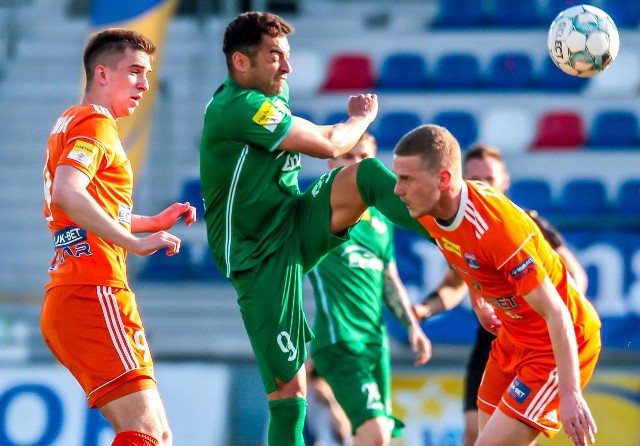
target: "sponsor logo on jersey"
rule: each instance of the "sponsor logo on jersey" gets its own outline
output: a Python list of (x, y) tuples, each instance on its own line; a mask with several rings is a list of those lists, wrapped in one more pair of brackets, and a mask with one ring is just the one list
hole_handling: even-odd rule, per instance
[(274, 132), (277, 127), (285, 116), (285, 112), (268, 100), (266, 99), (252, 118), (255, 123), (263, 127), (270, 132)]
[(387, 232), (388, 228), (386, 224), (378, 218), (376, 217), (372, 217), (370, 223), (371, 227), (379, 234), (384, 234)]
[(56, 249), (64, 247), (73, 245), (81, 242), (87, 240), (87, 235), (86, 230), (81, 228), (75, 227), (70, 226), (55, 232), (53, 237), (54, 241), (54, 246)]
[(544, 414), (543, 418), (549, 421), (554, 424), (558, 424), (558, 415), (556, 410), (555, 409), (548, 412), (545, 414)]
[(475, 269), (479, 269), (481, 267), (480, 266), (474, 254), (468, 252), (464, 252), (464, 258), (467, 265), (471, 268)]
[(521, 404), (525, 401), (531, 392), (530, 388), (520, 381), (517, 376), (511, 383), (508, 390), (508, 394), (517, 402)]
[(452, 252), (461, 257), (462, 255), (461, 249), (460, 246), (450, 241), (443, 237), (442, 240), (443, 248), (448, 251)]
[[(499, 308), (507, 312), (516, 310), (522, 306), (515, 301), (516, 297), (515, 295), (510, 295), (512, 296), (507, 296), (495, 298), (490, 298), (490, 302), (495, 308)], [(519, 316), (515, 318), (520, 318)]]
[(130, 225), (131, 225), (131, 220), (132, 208), (129, 206), (123, 204), (119, 204), (118, 215), (118, 220), (120, 223), (124, 223)]
[(342, 257), (347, 257), (349, 267), (357, 269), (377, 271), (384, 271), (384, 265), (382, 261), (374, 253), (359, 245), (356, 244), (345, 247)]
[(482, 291), (482, 287), (479, 282), (473, 281), (472, 282), (472, 287), (478, 291)]
[(519, 265), (515, 268), (510, 271), (511, 276), (516, 280), (520, 280), (525, 277), (531, 272), (535, 270), (537, 266), (534, 261), (533, 257), (528, 257)]
[(68, 158), (76, 161), (87, 167), (91, 164), (99, 150), (96, 146), (92, 144), (85, 141), (77, 140), (73, 148), (69, 153), (67, 157)]

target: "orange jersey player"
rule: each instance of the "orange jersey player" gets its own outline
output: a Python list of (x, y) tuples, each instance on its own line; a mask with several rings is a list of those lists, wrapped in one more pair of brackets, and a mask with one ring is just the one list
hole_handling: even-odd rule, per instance
[(577, 289), (558, 254), (553, 250), (531, 218), (497, 189), (484, 183), (463, 180), (461, 173), (460, 148), (454, 137), (443, 127), (426, 124), (405, 135), (395, 148), (393, 169), (398, 178), (395, 191), (407, 205), (411, 214), (426, 228), (451, 266), (470, 288), (474, 308), (484, 326), (490, 329), (491, 317), (497, 317), (501, 326), (492, 347), (478, 395), (480, 432), (476, 446), (504, 444), (525, 446), (531, 444), (540, 432), (551, 438), (563, 427), (575, 445), (583, 446), (594, 441), (596, 426), (581, 391), (587, 384), (595, 368), (601, 347), (599, 317), (590, 303)]
[[(43, 173), (45, 196), (43, 213), (52, 234), (55, 254), (49, 269), (51, 280), (46, 285), (41, 317), (41, 329), (45, 341), (56, 358), (69, 370), (85, 391), (89, 406), (98, 408), (117, 433), (111, 446), (171, 446), (172, 439), (164, 408), (157, 390), (152, 360), (134, 295), (129, 286), (126, 271), (126, 252), (144, 256), (165, 248), (168, 256), (177, 253), (180, 247), (180, 239), (166, 232), (183, 216), (188, 226), (195, 221), (195, 208), (188, 203), (175, 203), (156, 216), (134, 215), (132, 196), (133, 179), (132, 170), (118, 135), (117, 119), (132, 114), (149, 87), (147, 76), (155, 47), (147, 38), (136, 32), (120, 28), (110, 28), (93, 35), (88, 42), (83, 56), (87, 83), (82, 103), (66, 110), (54, 124), (48, 142)], [(142, 238), (133, 234), (144, 232), (152, 233)]]

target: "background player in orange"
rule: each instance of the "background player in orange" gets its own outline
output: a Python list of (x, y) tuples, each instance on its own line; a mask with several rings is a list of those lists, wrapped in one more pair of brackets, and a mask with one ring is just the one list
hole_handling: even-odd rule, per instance
[[(479, 325), (474, 345), (466, 367), (464, 386), (464, 412), (465, 422), (463, 442), (465, 446), (473, 446), (478, 436), (478, 417), (477, 396), (480, 383), (491, 348), (491, 343), (496, 337)], [(477, 144), (464, 151), (463, 164), (462, 162), (464, 179), (482, 181), (506, 193), (510, 184), (510, 177), (503, 158), (499, 150), (491, 145)], [(449, 267), (440, 285), (422, 302), (413, 306), (416, 316), (422, 320), (438, 314), (459, 304), (467, 293), (465, 282)], [(556, 228), (534, 210), (526, 210), (542, 231), (545, 238), (564, 261), (570, 274), (575, 281), (577, 289), (585, 295), (588, 282), (587, 274)]]
[(393, 169), (398, 177), (395, 192), (406, 204), (410, 212), (431, 234), (448, 263), (471, 289), (471, 302), (482, 324), (490, 330), (496, 317), (501, 326), (492, 348), (478, 396), (480, 434), (476, 446), (498, 445), (529, 446), (540, 433), (553, 438), (562, 427), (575, 445), (584, 446), (595, 441), (596, 426), (582, 393), (595, 368), (601, 347), (599, 318), (593, 307), (576, 287), (559, 255), (553, 250), (531, 218), (495, 188), (485, 183), (462, 180), (460, 146), (449, 131), (440, 126), (423, 125), (403, 136), (394, 151)]
[[(188, 203), (175, 203), (156, 216), (141, 216), (133, 213), (132, 190), (132, 170), (118, 135), (117, 119), (132, 114), (149, 87), (148, 76), (155, 47), (145, 36), (131, 30), (112, 28), (93, 35), (86, 44), (83, 59), (87, 83), (82, 103), (66, 110), (53, 126), (48, 142), (44, 170), (45, 200), (43, 212), (54, 241), (55, 255), (49, 269), (51, 279), (45, 286), (46, 293), (41, 314), (41, 327), (44, 339), (55, 356), (76, 378), (86, 393), (89, 407), (98, 407), (117, 433), (112, 445), (133, 446), (172, 445), (171, 434), (153, 372), (153, 363), (133, 293), (128, 284), (125, 260), (128, 252), (144, 256), (165, 248), (169, 256), (179, 252), (180, 239), (164, 231), (184, 217), (188, 227), (196, 220), (195, 209)], [(133, 233), (151, 232), (146, 237), (135, 237)]]

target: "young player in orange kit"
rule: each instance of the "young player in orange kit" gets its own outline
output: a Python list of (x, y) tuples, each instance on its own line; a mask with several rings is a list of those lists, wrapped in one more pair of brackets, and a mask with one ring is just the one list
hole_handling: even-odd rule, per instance
[[(53, 238), (55, 255), (49, 268), (50, 280), (45, 287), (46, 293), (41, 315), (41, 327), (44, 339), (56, 358), (70, 371), (86, 392), (89, 406), (98, 408), (116, 431), (113, 446), (168, 446), (172, 444), (171, 434), (154, 376), (153, 363), (134, 295), (127, 282), (126, 254), (147, 255), (165, 248), (169, 256), (179, 252), (180, 239), (166, 232), (183, 216), (188, 227), (196, 220), (195, 208), (188, 203), (175, 203), (156, 216), (134, 215), (132, 196), (133, 179), (131, 166), (118, 135), (117, 119), (132, 114), (149, 88), (148, 76), (155, 47), (145, 36), (127, 29), (111, 28), (93, 35), (86, 44), (83, 59), (87, 83), (82, 103), (68, 108), (56, 121), (49, 137), (43, 174), (45, 197), (43, 212)], [(152, 233), (143, 237), (135, 237), (134, 233)]]
[(460, 143), (444, 127), (424, 124), (403, 137), (394, 149), (393, 170), (397, 177), (395, 192), (406, 204), (411, 215), (427, 229), (450, 265), (469, 287), (474, 308), (483, 326), (491, 331), (496, 319), (502, 324), (492, 348), (478, 396), (480, 434), (475, 446), (499, 445), (528, 446), (542, 433), (550, 438), (556, 435), (562, 427), (576, 446), (584, 446), (595, 441), (596, 426), (582, 392), (594, 371), (601, 348), (599, 317), (590, 303), (576, 288), (558, 254), (553, 250), (531, 218), (497, 189), (485, 183), (462, 180)]

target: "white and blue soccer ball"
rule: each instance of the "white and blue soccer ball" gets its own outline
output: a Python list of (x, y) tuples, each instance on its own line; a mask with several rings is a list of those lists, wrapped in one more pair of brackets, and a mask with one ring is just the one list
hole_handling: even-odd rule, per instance
[(553, 61), (562, 71), (572, 76), (585, 77), (591, 77), (605, 70), (618, 55), (620, 40), (617, 28), (610, 16), (601, 9), (588, 5), (576, 5), (563, 11), (553, 20), (548, 33), (548, 50)]

